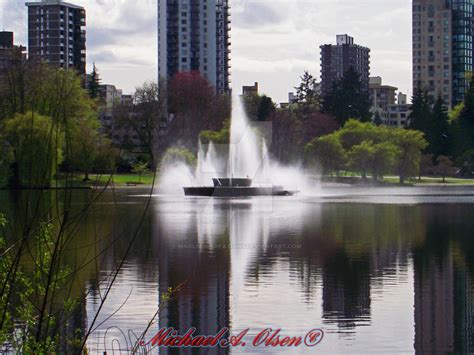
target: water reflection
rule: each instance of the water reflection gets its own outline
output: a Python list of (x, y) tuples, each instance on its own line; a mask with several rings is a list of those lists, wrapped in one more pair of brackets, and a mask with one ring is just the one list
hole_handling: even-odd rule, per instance
[[(221, 327), (231, 327), (233, 334), (250, 327), (250, 336), (263, 327), (282, 328), (288, 335), (301, 335), (315, 327), (322, 327), (327, 335), (318, 347), (321, 352), (410, 352), (425, 353), (451, 352), (468, 353), (474, 351), (472, 328), (474, 320), (474, 240), (473, 200), (460, 204), (437, 200), (429, 204), (413, 204), (417, 196), (409, 196), (399, 204), (382, 204), (366, 203), (367, 195), (356, 201), (320, 200), (315, 198), (216, 200), (155, 196), (139, 237), (99, 320), (100, 325), (88, 345), (90, 352), (103, 350), (103, 335), (119, 337), (130, 330), (138, 334), (144, 329), (168, 290), (186, 281), (186, 286), (160, 311), (158, 323), (149, 331), (152, 337), (160, 327), (173, 327), (184, 333), (192, 325), (201, 334), (215, 334)], [(89, 292), (87, 304), (79, 311), (78, 324), (90, 321), (96, 311), (101, 295), (100, 285), (122, 256), (142, 214), (145, 197), (123, 192), (113, 196), (105, 195), (83, 222), (75, 247), (77, 253), (91, 253), (89, 245), (100, 251), (112, 245), (95, 263), (84, 268), (79, 275), (78, 292)], [(95, 241), (91, 236), (98, 227), (110, 237)], [(237, 351), (275, 352), (275, 349), (248, 348)], [(113, 312), (129, 297), (117, 314)]]

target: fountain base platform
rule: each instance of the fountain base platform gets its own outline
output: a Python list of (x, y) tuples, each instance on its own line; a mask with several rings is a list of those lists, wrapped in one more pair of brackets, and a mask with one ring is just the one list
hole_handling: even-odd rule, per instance
[(298, 192), (284, 189), (282, 186), (260, 187), (252, 187), (252, 179), (217, 178), (213, 179), (214, 187), (183, 187), (185, 196), (223, 197), (243, 197), (266, 196), (292, 196)]

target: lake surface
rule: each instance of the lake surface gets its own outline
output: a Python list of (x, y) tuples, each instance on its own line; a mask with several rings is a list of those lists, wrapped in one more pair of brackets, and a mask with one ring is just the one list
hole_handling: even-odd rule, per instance
[[(88, 326), (96, 313), (110, 275), (122, 258), (136, 233), (136, 240), (97, 320), (95, 330), (88, 343), (89, 352), (94, 353), (113, 348), (129, 348), (138, 334), (144, 330), (161, 304), (158, 322), (151, 326), (146, 339), (152, 338), (161, 327), (173, 327), (182, 333), (194, 326), (197, 334), (213, 335), (226, 326), (234, 336), (248, 328), (247, 345), (228, 349), (213, 349), (208, 352), (256, 353), (265, 352), (377, 353), (474, 352), (474, 188), (462, 187), (372, 188), (326, 187), (314, 196), (240, 199), (186, 198), (182, 196), (153, 195), (147, 210), (148, 191), (143, 189), (108, 191), (99, 196), (87, 214), (78, 220), (69, 253), (82, 266), (75, 287), (76, 292), (86, 295), (87, 301), (78, 313), (78, 324)], [(278, 348), (251, 345), (253, 337), (264, 328), (281, 329), (281, 335), (303, 336), (315, 327), (324, 331), (324, 337), (316, 347)], [(18, 198), (0, 191), (0, 211), (6, 212), (11, 221), (19, 219)], [(76, 191), (73, 197), (73, 209), (79, 210), (93, 197), (93, 192)], [(160, 301), (170, 290), (185, 283), (167, 302)], [(55, 201), (60, 192), (50, 192), (46, 200)]]

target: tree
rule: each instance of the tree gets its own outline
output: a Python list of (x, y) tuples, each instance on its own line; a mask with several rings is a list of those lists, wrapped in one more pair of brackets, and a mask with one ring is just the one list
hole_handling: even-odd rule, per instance
[(90, 76), (88, 84), (88, 88), (89, 94), (92, 99), (94, 99), (98, 98), (100, 89), (100, 77), (96, 67), (95, 63), (93, 63), (93, 70)]
[(413, 94), (412, 101), (411, 112), (408, 118), (410, 128), (422, 131), (423, 132), (429, 132), (432, 125), (432, 119), (430, 98), (427, 91), (421, 87), (416, 87)]
[(434, 154), (434, 156), (439, 156), (444, 154), (448, 154), (451, 148), (451, 134), (448, 113), (448, 111), (441, 96), (438, 97), (433, 107), (432, 116), (432, 124), (430, 128), (430, 132), (425, 134), (430, 137), (429, 144), (430, 144), (428, 148), (430, 152)]
[(466, 151), (462, 156), (457, 159), (457, 164), (461, 169), (462, 173), (466, 176), (470, 176), (474, 175), (474, 149), (473, 149)]
[(141, 176), (144, 174), (150, 173), (150, 171), (148, 168), (148, 163), (146, 162), (136, 161), (138, 162), (132, 163), (132, 173), (137, 174), (139, 179), (139, 185), (141, 182)]
[(408, 130), (399, 128), (392, 130), (391, 141), (398, 148), (399, 152), (395, 163), (395, 167), (400, 179), (400, 184), (404, 184), (406, 178), (416, 176), (418, 175), (422, 152), (429, 143), (424, 139), (424, 135), (422, 132), (414, 130)]
[(266, 121), (270, 118), (271, 114), (275, 111), (276, 107), (275, 103), (273, 102), (271, 98), (265, 95), (252, 94), (248, 94), (243, 97), (243, 102), (245, 109), (247, 115), (250, 120), (257, 121)]
[(435, 172), (439, 175), (441, 175), (443, 179), (443, 184), (446, 180), (446, 176), (455, 174), (456, 170), (453, 163), (450, 158), (446, 156), (440, 155), (437, 159), (437, 164), (435, 168)]
[(374, 149), (373, 145), (371, 141), (363, 141), (363, 142), (353, 147), (349, 154), (348, 153), (349, 166), (354, 170), (361, 173), (361, 175), (364, 180), (367, 178), (367, 172), (371, 169), (374, 153)]
[(307, 144), (310, 141), (314, 138), (324, 136), (330, 134), (334, 132), (340, 128), (340, 126), (336, 120), (332, 115), (318, 111), (315, 111), (310, 113), (300, 120), (301, 133), (301, 137), (303, 145)]
[(59, 132), (58, 128), (49, 117), (44, 116), (30, 112), (23, 114), (16, 114), (14, 118), (7, 121), (5, 125), (4, 137), (13, 154), (14, 160), (11, 166), (11, 172), (10, 187), (14, 188), (27, 187), (41, 188), (50, 186), (52, 180), (56, 173), (57, 167), (62, 161), (62, 136)]
[(272, 137), (271, 144), (269, 147), (272, 157), (285, 164), (289, 164), (299, 159), (302, 155), (304, 147), (301, 142), (301, 130), (302, 123), (293, 111), (286, 109), (277, 109), (271, 117), (272, 125), (272, 131), (271, 129)]
[(125, 111), (123, 115), (119, 118), (119, 126), (125, 130), (130, 130), (134, 132), (143, 146), (144, 151), (148, 154), (150, 163), (151, 170), (155, 171), (157, 166), (158, 148), (160, 133), (164, 131), (169, 123), (168, 117), (166, 111), (166, 105), (167, 97), (165, 80), (159, 83), (151, 82), (145, 82), (142, 86), (137, 88), (135, 92), (133, 106), (130, 111)]
[(359, 75), (351, 66), (341, 79), (333, 84), (332, 90), (324, 99), (324, 111), (333, 114), (336, 118), (341, 126), (351, 118), (356, 118), (362, 122), (370, 122), (372, 116), (370, 109), (371, 104), (369, 94), (363, 85)]
[(434, 156), (433, 154), (425, 154), (421, 157), (419, 175), (419, 180), (421, 180), (421, 177), (424, 176), (428, 175), (432, 175), (434, 171), (434, 166), (433, 162)]
[(454, 149), (455, 156), (459, 157), (463, 155), (463, 153), (469, 150), (474, 148), (474, 77), (473, 75), (469, 89), (465, 95), (464, 106), (461, 111), (458, 119), (455, 123), (454, 134), (455, 137), (454, 142), (455, 142)]
[(383, 179), (383, 176), (388, 173), (392, 172), (395, 164), (396, 159), (399, 153), (399, 151), (393, 143), (389, 142), (382, 142), (373, 146), (372, 157), (372, 175), (374, 180), (377, 180), (379, 178)]
[(69, 153), (67, 156), (66, 163), (69, 164), (73, 171), (79, 171), (83, 173), (84, 177), (83, 181), (89, 181), (89, 175), (92, 171), (97, 154), (97, 142), (99, 135), (97, 121), (91, 119), (81, 121), (70, 133), (69, 142), (70, 144), (67, 148)]
[(319, 110), (321, 105), (321, 99), (319, 91), (318, 84), (316, 80), (308, 71), (304, 71), (304, 74), (300, 77), (301, 81), (299, 86), (295, 87), (296, 91), (296, 103), (298, 104), (298, 108), (301, 114), (307, 114)]
[(342, 169), (345, 164), (346, 156), (343, 148), (337, 136), (333, 134), (318, 138), (316, 138), (306, 145), (305, 150), (305, 154), (306, 160), (309, 165), (315, 165), (321, 168), (324, 175)]
[(176, 163), (183, 163), (189, 166), (195, 166), (197, 162), (196, 156), (188, 149), (183, 147), (175, 147), (173, 148), (169, 148), (164, 155), (162, 160), (161, 165), (164, 166), (172, 165)]

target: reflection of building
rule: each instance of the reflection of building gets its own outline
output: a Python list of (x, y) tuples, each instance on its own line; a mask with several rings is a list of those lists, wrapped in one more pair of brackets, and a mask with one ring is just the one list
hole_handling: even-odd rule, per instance
[(341, 79), (346, 72), (352, 67), (359, 75), (364, 88), (368, 91), (369, 87), (370, 57), (370, 49), (359, 45), (354, 44), (354, 39), (346, 34), (344, 35), (337, 35), (336, 41), (336, 45), (327, 44), (321, 46), (321, 82), (323, 96), (332, 91), (333, 83)]
[(78, 6), (58, 0), (43, 0), (39, 2), (27, 2), (28, 12), (28, 53), (30, 58), (40, 58), (51, 64), (67, 69), (72, 68), (76, 69), (80, 74), (85, 75), (86, 71), (86, 32), (83, 28), (86, 24), (86, 13), (83, 7)]
[(454, 270), (454, 308), (455, 350), (457, 353), (470, 354), (474, 353), (474, 336), (473, 332), (474, 326), (474, 281), (468, 271), (455, 267)]
[[(159, 328), (173, 327), (183, 334), (192, 327), (196, 327), (196, 334), (209, 335), (216, 334), (222, 327), (229, 327), (230, 321), (230, 249), (216, 249), (214, 253), (206, 249), (193, 248), (194, 243), (198, 243), (199, 239), (193, 239), (197, 234), (195, 230), (185, 240), (173, 239), (160, 240), (159, 271), (159, 293), (162, 297), (167, 293), (170, 287), (175, 287), (185, 282), (183, 289), (164, 305), (159, 316)], [(206, 353), (227, 353), (226, 349), (219, 348), (209, 349)], [(188, 248), (180, 248), (179, 244), (186, 245), (192, 245)], [(161, 352), (174, 352), (170, 349), (160, 349)], [(170, 233), (159, 233), (164, 236)], [(169, 228), (165, 221), (164, 227)], [(178, 353), (180, 349), (173, 349)]]
[(0, 74), (6, 71), (15, 67), (19, 63), (20, 63), (26, 59), (26, 55), (25, 52), (26, 48), (22, 46), (14, 46), (14, 36), (13, 32), (4, 31), (0, 31)]
[(444, 255), (440, 260), (434, 257), (434, 252), (427, 252), (425, 247), (423, 251), (416, 253), (414, 257), (415, 271), (415, 341), (414, 346), (417, 353), (444, 353), (453, 352), (454, 348), (454, 336), (453, 271), (453, 261), (451, 253)]
[(343, 252), (339, 252), (328, 260), (323, 269), (323, 316), (326, 321), (336, 321), (338, 325), (343, 328), (350, 328), (354, 327), (357, 320), (366, 319), (370, 317), (370, 260), (352, 260)]
[(413, 88), (423, 87), (434, 97), (441, 95), (447, 105), (453, 106), (464, 99), (464, 95), (469, 86), (469, 76), (472, 71), (473, 47), (472, 26), (473, 8), (472, 1), (458, 0), (413, 0)]
[(160, 78), (170, 78), (179, 72), (198, 71), (204, 77), (220, 92), (229, 92), (230, 76), (230, 8), (228, 0), (189, 1), (185, 0), (158, 0), (158, 70)]

